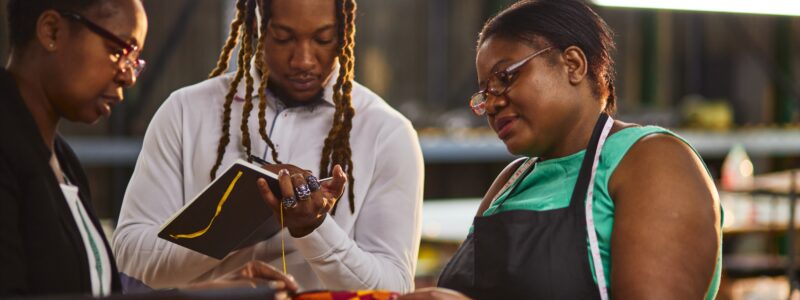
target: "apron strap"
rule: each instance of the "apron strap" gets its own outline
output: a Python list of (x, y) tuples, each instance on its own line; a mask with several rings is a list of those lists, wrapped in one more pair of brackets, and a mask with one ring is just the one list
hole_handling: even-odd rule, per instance
[(595, 161), (595, 157), (600, 155), (599, 154), (602, 148), (598, 147), (601, 143), (601, 139), (606, 123), (610, 123), (613, 124), (613, 121), (607, 114), (603, 113), (600, 116), (593, 130), (592, 135), (586, 148), (586, 150), (574, 188), (571, 196), (570, 205), (571, 208), (576, 209), (581, 207), (587, 194), (587, 190), (590, 190), (591, 183)]
[[(599, 250), (599, 243), (597, 237), (593, 215), (593, 200), (594, 180), (603, 146), (613, 126), (614, 120), (606, 114), (602, 113), (597, 122), (594, 129), (583, 160), (576, 184), (574, 188), (570, 203), (570, 208), (584, 214), (586, 223), (587, 233), (590, 245), (593, 264), (601, 299), (605, 300), (609, 299), (608, 292), (607, 283)], [(581, 210), (581, 204), (585, 204), (584, 210)]]
[(522, 164), (512, 175), (506, 182), (496, 195), (495, 194), (491, 203), (493, 203), (510, 188), (512, 188), (511, 192), (509, 193), (509, 197), (505, 197), (497, 206), (499, 208), (513, 193), (519, 185), (522, 180), (534, 170), (536, 162), (539, 160), (535, 157), (533, 158), (529, 158), (525, 161)]

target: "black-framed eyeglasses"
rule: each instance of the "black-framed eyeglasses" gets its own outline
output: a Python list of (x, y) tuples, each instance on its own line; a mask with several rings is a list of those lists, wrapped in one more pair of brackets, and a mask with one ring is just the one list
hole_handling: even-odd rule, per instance
[(129, 68), (133, 71), (133, 76), (138, 77), (143, 71), (146, 64), (145, 60), (138, 58), (140, 51), (139, 46), (126, 42), (114, 34), (79, 14), (71, 11), (59, 11), (60, 15), (80, 23), (99, 36), (112, 42), (121, 48), (121, 51), (114, 53), (114, 57), (115, 61), (124, 72)]
[(548, 47), (535, 52), (516, 62), (505, 69), (492, 73), (488, 79), (486, 85), (486, 87), (471, 96), (469, 102), (470, 108), (476, 116), (483, 116), (486, 112), (486, 107), (488, 99), (488, 94), (498, 97), (505, 94), (513, 83), (520, 68), (535, 57), (552, 49), (552, 47)]

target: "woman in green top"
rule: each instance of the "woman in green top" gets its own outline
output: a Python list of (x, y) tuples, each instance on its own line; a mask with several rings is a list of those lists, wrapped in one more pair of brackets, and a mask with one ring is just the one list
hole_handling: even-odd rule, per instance
[(720, 271), (721, 213), (716, 189), (700, 157), (685, 141), (663, 128), (641, 126), (610, 119), (615, 107), (612, 51), (614, 47), (611, 30), (582, 0), (541, 0), (518, 2), (487, 22), (480, 35), (476, 63), (481, 90), (471, 98), (470, 105), (478, 116), (486, 115), (489, 123), (511, 153), (527, 157), (511, 164), (498, 177), (485, 196), (471, 233), (440, 276), (439, 288), (419, 291), (404, 298), (458, 298), (465, 296), (483, 299), (513, 298), (518, 299), (713, 299), (717, 292)]

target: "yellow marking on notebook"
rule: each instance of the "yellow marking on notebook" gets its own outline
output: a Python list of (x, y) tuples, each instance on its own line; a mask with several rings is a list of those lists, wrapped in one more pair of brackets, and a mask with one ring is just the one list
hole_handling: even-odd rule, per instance
[[(284, 238), (284, 234), (281, 234), (281, 256), (283, 269), (283, 273), (288, 275), (286, 265), (285, 253)], [(280, 218), (281, 228), (284, 228), (283, 208), (283, 204), (279, 204), (280, 210)]]
[(229, 186), (218, 204), (216, 210), (215, 214), (212, 218), (207, 226), (203, 229), (199, 231), (193, 233), (187, 234), (179, 234), (169, 235), (174, 239), (191, 239), (199, 237), (205, 234), (209, 230), (220, 213), (223, 206), (233, 189), (234, 189), (235, 185), (244, 172), (240, 171), (238, 173)]

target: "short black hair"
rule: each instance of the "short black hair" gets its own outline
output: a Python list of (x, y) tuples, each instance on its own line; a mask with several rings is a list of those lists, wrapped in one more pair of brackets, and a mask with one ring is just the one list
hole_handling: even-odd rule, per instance
[(522, 41), (534, 47), (540, 47), (551, 46), (560, 50), (564, 50), (572, 45), (581, 49), (587, 57), (589, 77), (595, 84), (593, 91), (596, 95), (600, 95), (603, 87), (607, 88), (609, 95), (607, 99), (606, 112), (611, 113), (615, 110), (616, 98), (614, 91), (614, 61), (612, 55), (615, 48), (612, 31), (603, 19), (599, 16), (582, 0), (523, 0), (515, 3), (486, 22), (479, 36), (478, 43), (479, 47), (492, 36), (497, 36)]
[(7, 6), (9, 33), (10, 31), (10, 43), (12, 47), (21, 46), (32, 40), (35, 34), (35, 27), (40, 15), (47, 10), (69, 10), (78, 12), (82, 12), (102, 2), (104, 0), (9, 0)]

